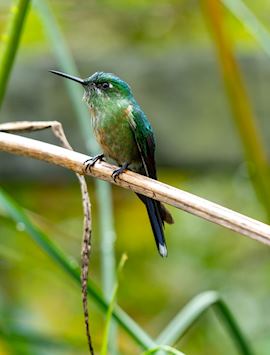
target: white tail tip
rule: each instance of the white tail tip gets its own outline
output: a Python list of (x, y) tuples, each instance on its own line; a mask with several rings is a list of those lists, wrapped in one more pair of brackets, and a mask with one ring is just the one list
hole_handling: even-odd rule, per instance
[(162, 257), (167, 257), (167, 249), (165, 245), (163, 245), (159, 244), (159, 252)]

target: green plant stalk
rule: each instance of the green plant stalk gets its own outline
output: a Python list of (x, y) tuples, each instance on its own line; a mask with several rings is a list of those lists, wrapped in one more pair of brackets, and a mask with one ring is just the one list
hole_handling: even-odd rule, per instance
[(196, 296), (182, 309), (157, 338), (156, 341), (159, 344), (168, 344), (172, 345), (178, 341), (188, 330), (210, 307), (215, 306), (222, 317), (223, 321), (229, 330), (240, 352), (244, 355), (253, 355), (246, 340), (240, 329), (228, 308), (222, 300), (217, 292), (213, 291), (207, 291)]
[(112, 296), (110, 301), (109, 306), (106, 317), (105, 327), (104, 332), (102, 346), (100, 353), (100, 355), (105, 355), (107, 354), (108, 346), (109, 335), (110, 325), (112, 317), (112, 313), (115, 306), (117, 294), (119, 286), (119, 282), (120, 274), (124, 266), (127, 259), (127, 255), (123, 254), (120, 260), (117, 270), (117, 275)]
[[(97, 201), (99, 208), (99, 227), (101, 236), (101, 242), (102, 262), (101, 266), (102, 268), (102, 288), (104, 296), (108, 301), (111, 297), (113, 288), (114, 288), (115, 276), (115, 267), (114, 246), (116, 235), (114, 228), (113, 213), (112, 190), (110, 184), (104, 181), (100, 180), (96, 185)], [(116, 332), (113, 333), (116, 335)]]
[(253, 352), (250, 348), (250, 347), (241, 333), (241, 331), (232, 314), (225, 303), (220, 299), (213, 306), (214, 310), (220, 315), (221, 319), (223, 319), (223, 323), (227, 326), (228, 330), (231, 334), (234, 341), (239, 350), (239, 354), (240, 353), (247, 355), (251, 355), (254, 353)]
[(270, 56), (270, 34), (263, 24), (259, 21), (251, 10), (247, 6), (242, 0), (221, 0), (222, 2), (246, 28), (254, 37), (261, 46), (268, 56)]
[[(115, 235), (113, 218), (112, 195), (110, 184), (95, 178), (96, 192), (99, 210), (99, 226), (101, 238), (101, 258), (102, 288), (105, 299), (110, 300), (113, 290), (115, 279), (115, 262), (114, 249)], [(45, 0), (39, 0), (34, 3), (46, 32), (54, 53), (63, 71), (79, 76), (75, 63), (64, 38), (51, 10)], [(90, 119), (88, 110), (86, 106), (82, 104), (82, 88), (67, 80), (65, 82), (72, 105), (78, 118), (82, 136), (89, 154), (94, 155), (98, 153), (98, 146), (93, 136), (90, 126)], [(114, 322), (111, 322), (110, 342), (111, 355), (116, 354), (117, 350), (117, 330)]]
[(6, 90), (8, 82), (15, 58), (24, 25), (30, 5), (31, 1), (29, 0), (18, 0), (16, 5), (12, 6), (12, 16), (9, 23), (8, 27), (7, 34), (3, 35), (3, 39), (5, 40), (5, 45), (4, 45), (0, 60), (0, 109), (2, 104)]
[[(65, 255), (65, 253), (51, 241), (49, 237), (32, 223), (24, 211), (1, 187), (0, 189), (0, 204), (11, 218), (17, 223), (22, 223), (26, 231), (29, 235), (41, 248), (52, 259), (70, 276), (77, 282), (78, 286), (81, 286), (80, 275), (80, 269), (77, 263), (73, 260)], [(157, 343), (134, 322), (119, 306), (115, 306), (112, 313), (113, 317), (117, 322), (135, 341), (139, 345), (145, 350), (157, 346)], [(102, 295), (97, 286), (91, 281), (88, 284), (88, 293), (101, 309), (103, 312), (107, 312), (109, 308), (109, 304)]]
[(268, 221), (270, 221), (270, 188), (269, 190), (270, 175), (266, 151), (256, 123), (250, 99), (247, 93), (240, 69), (233, 53), (232, 45), (228, 37), (224, 28), (222, 14), (223, 8), (219, 1), (213, 0), (201, 0), (206, 19), (210, 26), (214, 41), (218, 54), (219, 62), (223, 75), (226, 91), (233, 114), (234, 119), (242, 144), (243, 149), (247, 163), (249, 174), (255, 190), (267, 214)]

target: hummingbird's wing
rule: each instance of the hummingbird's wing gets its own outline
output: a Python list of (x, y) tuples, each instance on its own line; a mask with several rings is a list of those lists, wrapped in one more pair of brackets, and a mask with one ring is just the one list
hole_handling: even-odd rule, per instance
[[(129, 110), (129, 123), (134, 135), (135, 140), (138, 148), (145, 171), (145, 175), (153, 179), (157, 179), (156, 167), (155, 158), (155, 141), (153, 131), (150, 123), (143, 111), (140, 108), (138, 104), (132, 106), (132, 110)], [(164, 221), (170, 224), (174, 223), (173, 219), (170, 213), (162, 203), (156, 202), (155, 208), (157, 208), (162, 221), (162, 226)], [(144, 198), (140, 196), (141, 200)]]
[[(132, 107), (132, 110), (129, 110), (129, 123), (132, 131), (139, 151), (146, 176), (157, 179), (155, 160), (155, 144), (154, 137), (151, 125), (143, 111), (136, 105), (136, 108)], [(161, 256), (167, 256), (167, 248), (163, 230), (164, 226), (164, 220), (166, 220), (166, 209), (160, 202), (139, 194), (137, 195), (145, 204), (152, 228), (158, 250)]]
[(143, 111), (140, 108), (133, 108), (129, 115), (129, 121), (131, 129), (132, 129), (137, 146), (140, 153), (145, 172), (146, 176), (151, 177), (149, 178), (157, 179), (155, 157), (155, 143), (154, 136), (151, 125)]

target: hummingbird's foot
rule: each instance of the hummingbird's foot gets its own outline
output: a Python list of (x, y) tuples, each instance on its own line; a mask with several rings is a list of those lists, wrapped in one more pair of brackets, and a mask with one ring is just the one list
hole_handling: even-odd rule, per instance
[(100, 154), (95, 155), (97, 156), (91, 157), (91, 158), (86, 160), (84, 163), (85, 167), (85, 171), (89, 170), (94, 166), (97, 161), (102, 161), (104, 157), (104, 154), (102, 153)]
[(130, 163), (125, 163), (119, 168), (114, 170), (111, 176), (116, 183), (116, 178), (128, 168), (129, 164)]

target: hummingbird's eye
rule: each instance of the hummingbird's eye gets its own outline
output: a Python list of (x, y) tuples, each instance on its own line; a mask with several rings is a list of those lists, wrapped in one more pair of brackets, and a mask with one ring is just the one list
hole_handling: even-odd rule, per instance
[(102, 89), (106, 89), (105, 90), (109, 88), (110, 86), (111, 85), (107, 82), (103, 82), (105, 83), (102, 83)]

